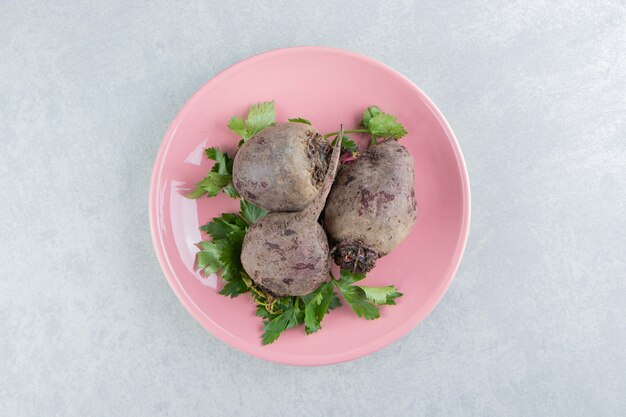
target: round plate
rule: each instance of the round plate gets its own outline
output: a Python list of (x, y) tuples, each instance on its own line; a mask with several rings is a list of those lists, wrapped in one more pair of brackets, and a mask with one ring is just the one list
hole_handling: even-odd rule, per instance
[[(247, 59), (227, 69), (208, 82), (185, 104), (168, 129), (157, 156), (152, 176), (149, 204), (151, 231), (158, 259), (171, 287), (188, 311), (210, 332), (233, 347), (266, 360), (295, 365), (321, 365), (351, 360), (371, 353), (396, 340), (413, 328), (433, 309), (447, 289), (460, 262), (468, 233), (470, 210), (468, 177), (459, 147), (447, 122), (429, 98), (401, 74), (377, 61), (348, 51), (316, 47), (298, 47), (271, 51)], [(203, 155), (204, 147), (219, 146), (233, 154), (239, 139), (225, 126), (233, 115), (244, 116), (252, 103), (275, 100), (277, 121), (298, 117), (308, 118), (321, 133), (336, 131), (342, 122), (347, 129), (357, 127), (364, 108), (374, 104), (397, 117), (409, 133), (401, 141), (415, 159), (415, 190), (419, 209), (417, 221), (409, 237), (389, 255), (380, 260), (363, 282), (366, 286), (395, 284), (404, 295), (395, 306), (381, 306), (381, 318), (371, 321), (357, 318), (346, 305), (326, 316), (320, 331), (307, 337), (302, 327), (288, 330), (273, 344), (262, 346), (260, 340), (262, 322), (254, 313), (255, 307), (248, 294), (232, 299), (217, 294), (222, 285), (219, 279), (203, 277), (195, 268), (196, 243), (206, 238), (197, 228), (223, 212), (238, 210), (238, 203), (223, 194), (213, 198), (189, 199), (183, 197), (207, 172), (211, 164)]]

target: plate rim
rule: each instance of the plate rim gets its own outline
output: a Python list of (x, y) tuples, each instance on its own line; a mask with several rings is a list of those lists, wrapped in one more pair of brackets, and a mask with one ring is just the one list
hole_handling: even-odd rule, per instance
[[(275, 363), (300, 366), (312, 366), (329, 365), (353, 360), (366, 356), (383, 348), (406, 335), (429, 315), (446, 293), (459, 268), (468, 241), (471, 217), (471, 197), (469, 177), (464, 157), (455, 134), (445, 117), (430, 98), (415, 83), (393, 68), (371, 57), (341, 48), (318, 46), (295, 46), (275, 49), (256, 54), (232, 64), (218, 73), (196, 90), (180, 109), (170, 124), (164, 135), (154, 160), (151, 176), (148, 202), (151, 238), (157, 259), (169, 285), (181, 303), (200, 325), (226, 344), (252, 356)], [(156, 189), (162, 170), (164, 157), (181, 122), (205, 89), (218, 82), (231, 71), (243, 66), (253, 64), (259, 61), (277, 56), (302, 51), (309, 51), (345, 55), (361, 60), (390, 72), (407, 82), (422, 98), (444, 130), (455, 156), (460, 175), (463, 198), (463, 215), (460, 233), (449, 270), (445, 275), (441, 289), (437, 291), (419, 308), (392, 331), (370, 343), (351, 350), (324, 356), (306, 356), (295, 354), (278, 354), (269, 350), (264, 350), (262, 345), (255, 347), (242, 343), (240, 339), (214, 323), (204, 314), (186, 294), (175, 273), (169, 264), (161, 235), (157, 233), (156, 210), (157, 212)]]

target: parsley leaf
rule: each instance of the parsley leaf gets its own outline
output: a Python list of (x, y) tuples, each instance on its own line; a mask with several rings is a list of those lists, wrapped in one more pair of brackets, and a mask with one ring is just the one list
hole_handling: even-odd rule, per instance
[(329, 310), (327, 313), (338, 308), (342, 306), (341, 300), (340, 299), (334, 291), (333, 291), (329, 305), (328, 310)]
[(201, 229), (210, 235), (215, 242), (215, 240), (224, 239), (231, 232), (238, 230), (244, 230), (247, 226), (247, 222), (241, 216), (234, 213), (223, 213), (220, 217), (211, 219), (213, 220), (200, 228)]
[(300, 299), (297, 297), (291, 297), (292, 301), (291, 306), (287, 308), (280, 314), (269, 320), (265, 321), (263, 327), (262, 344), (265, 345), (269, 344), (277, 340), (281, 333), (285, 330), (300, 325), (304, 320), (304, 313), (300, 307)]
[(270, 313), (265, 305), (261, 304), (256, 306), (257, 307), (255, 315), (264, 319), (268, 319), (269, 320), (278, 316), (278, 314), (274, 314)]
[(250, 109), (246, 118), (245, 124), (249, 137), (262, 130), (274, 124), (276, 116), (275, 117), (274, 101), (267, 102), (255, 103)]
[(389, 286), (379, 287), (362, 286), (359, 287), (364, 291), (366, 296), (369, 301), (375, 304), (380, 305), (396, 305), (395, 299), (403, 295), (402, 293), (398, 292), (394, 285)]
[(313, 124), (308, 120), (303, 118), (291, 118), (287, 120), (290, 122), (295, 122), (304, 123), (309, 125)]
[(248, 287), (243, 279), (232, 279), (234, 280), (227, 281), (222, 289), (219, 294), (232, 298), (234, 298), (241, 294), (245, 293), (249, 291)]
[(408, 133), (401, 124), (397, 122), (396, 117), (382, 112), (372, 117), (367, 123), (367, 128), (374, 138), (390, 138), (399, 139)]
[[(204, 151), (208, 158), (216, 161), (216, 164), (212, 167), (212, 171), (222, 175), (227, 175), (232, 178), (233, 159), (226, 153), (222, 153), (219, 148), (208, 148)], [(238, 198), (240, 197), (237, 191), (232, 184), (229, 178), (229, 184), (223, 187), (223, 191), (231, 198)]]
[(360, 124), (360, 126), (361, 126), (367, 129), (368, 128), (370, 119), (377, 115), (377, 114), (381, 113), (381, 110), (376, 106), (370, 106), (364, 111), (362, 120)]
[(200, 186), (200, 183), (196, 184), (196, 188), (184, 196), (190, 199), (197, 199), (201, 197), (207, 193), (205, 189)]
[(216, 273), (224, 267), (220, 259), (221, 246), (220, 242), (206, 241), (200, 243), (201, 251), (197, 255), (197, 264), (198, 268), (202, 269), (205, 274), (210, 275)]
[(212, 197), (217, 195), (224, 187), (230, 183), (230, 175), (225, 175), (219, 174), (215, 172), (209, 172), (205, 178), (196, 184), (196, 188), (185, 196), (192, 199), (196, 199), (206, 194), (207, 196)]
[(223, 188), (224, 193), (226, 193), (229, 197), (234, 198), (239, 198), (240, 196), (239, 194), (232, 184), (229, 184)]
[(354, 273), (347, 270), (341, 270), (340, 273), (340, 280), (346, 283), (351, 285), (365, 278), (366, 274), (363, 273), (361, 274)]
[(332, 300), (333, 290), (334, 286), (333, 282), (329, 281), (320, 285), (318, 288), (311, 293), (302, 297), (305, 304), (305, 316), (304, 321), (306, 334), (310, 334), (315, 332), (321, 328), (321, 322), (325, 314), (329, 311), (329, 307)]
[(215, 172), (221, 174), (230, 174), (232, 171), (232, 159), (226, 154), (221, 152), (220, 148), (211, 147), (213, 148), (205, 148), (205, 154), (207, 158), (216, 162), (210, 171)]
[(185, 196), (192, 199), (199, 198), (206, 194), (209, 198), (215, 196), (222, 190), (231, 197), (236, 198), (240, 196), (231, 184), (231, 179), (233, 159), (226, 153), (222, 153), (219, 148), (206, 148), (205, 153), (208, 158), (215, 161), (215, 163), (206, 177), (196, 184), (196, 188)]
[(256, 133), (274, 124), (276, 116), (275, 117), (274, 101), (270, 101), (253, 104), (249, 110), (245, 120), (238, 116), (233, 116), (229, 121), (227, 127), (243, 139), (239, 142), (239, 146)]
[(219, 259), (223, 266), (222, 278), (229, 281), (235, 279), (241, 279), (241, 273), (244, 272), (240, 259), (242, 245), (245, 235), (245, 230), (238, 230), (230, 233), (222, 240), (223, 244), (221, 248)]
[(323, 284), (310, 294), (301, 297), (295, 296), (283, 297), (274, 301), (271, 305), (263, 304), (263, 300), (257, 299), (258, 304), (255, 315), (264, 319), (263, 333), (262, 340), (263, 344), (268, 344), (273, 342), (278, 339), (280, 335), (284, 330), (305, 323), (305, 333), (310, 334), (315, 332), (321, 328), (321, 322), (324, 316), (332, 310), (341, 306), (340, 299), (333, 290), (335, 284), (331, 281)]
[(408, 133), (398, 121), (395, 116), (385, 113), (377, 106), (370, 106), (364, 111), (360, 126), (366, 129), (371, 135), (370, 146), (377, 145), (377, 138), (388, 138), (399, 139)]
[(201, 250), (197, 255), (197, 265), (206, 274), (212, 274), (221, 271), (221, 275), (225, 284), (220, 294), (233, 297), (249, 291), (249, 287), (243, 278), (244, 270), (240, 260), (241, 249), (247, 228), (247, 221), (239, 215), (234, 213), (225, 213), (216, 218), (200, 229), (206, 232), (212, 237), (212, 241), (204, 241), (199, 243)]
[(375, 305), (392, 305), (396, 304), (395, 299), (403, 295), (393, 286), (374, 287), (353, 285), (364, 278), (366, 274), (356, 274), (346, 270), (341, 270), (339, 279), (334, 279), (331, 274), (332, 280), (341, 293), (346, 302), (348, 303), (357, 316), (370, 320), (380, 317), (380, 309)]
[(249, 138), (248, 132), (245, 126), (244, 122), (242, 118), (238, 116), (234, 116), (228, 121), (227, 127), (236, 134), (246, 140)]
[(268, 212), (250, 203), (243, 199), (241, 199), (240, 204), (241, 214), (246, 221), (250, 224), (254, 223), (259, 219), (267, 214)]
[(220, 294), (233, 298), (241, 294), (249, 291), (249, 287), (245, 282), (243, 276), (245, 272), (241, 263), (240, 258), (243, 240), (245, 236), (245, 231), (241, 230), (229, 233), (223, 241), (223, 245), (221, 249), (219, 260), (223, 266), (221, 276), (226, 283)]
[(380, 312), (378, 308), (370, 302), (368, 300), (364, 290), (358, 286), (354, 286), (347, 277), (344, 276), (344, 271), (341, 271), (341, 275), (339, 279), (335, 280), (335, 284), (348, 304), (357, 316), (370, 320), (375, 319), (380, 317)]

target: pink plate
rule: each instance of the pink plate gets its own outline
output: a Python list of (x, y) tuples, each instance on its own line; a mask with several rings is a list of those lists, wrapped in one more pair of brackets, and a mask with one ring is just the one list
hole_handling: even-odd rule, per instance
[[(401, 337), (415, 326), (433, 309), (447, 289), (460, 262), (468, 233), (470, 210), (469, 183), (462, 156), (454, 136), (443, 116), (425, 94), (401, 74), (377, 61), (348, 51), (316, 47), (297, 47), (271, 51), (247, 59), (227, 69), (205, 84), (185, 105), (171, 124), (160, 147), (153, 170), (149, 202), (151, 231), (158, 259), (170, 285), (187, 310), (208, 330), (223, 341), (238, 349), (263, 359), (292, 365), (322, 365), (351, 360), (374, 352)], [(203, 155), (203, 148), (216, 145), (233, 153), (238, 140), (225, 126), (232, 115), (245, 115), (251, 103), (274, 100), (278, 121), (300, 116), (309, 119), (320, 132), (334, 132), (342, 122), (347, 128), (356, 127), (365, 108), (373, 103), (397, 117), (410, 133), (400, 141), (409, 149), (415, 160), (416, 195), (419, 207), (418, 219), (409, 237), (393, 252), (382, 259), (364, 281), (368, 285), (395, 284), (404, 295), (395, 306), (382, 306), (380, 320), (368, 321), (357, 318), (346, 305), (324, 318), (322, 330), (307, 337), (301, 327), (287, 331), (273, 345), (261, 346), (261, 319), (254, 316), (254, 305), (247, 294), (233, 300), (219, 295), (220, 279), (200, 276), (194, 265), (196, 243), (204, 238), (198, 228), (220, 213), (239, 209), (237, 202), (223, 194), (211, 199), (190, 200), (182, 196), (209, 170), (210, 162)]]

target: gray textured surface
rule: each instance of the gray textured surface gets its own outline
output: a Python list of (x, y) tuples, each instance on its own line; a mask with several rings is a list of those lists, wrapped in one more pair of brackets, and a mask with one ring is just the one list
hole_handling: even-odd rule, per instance
[[(626, 7), (623, 1), (407, 2), (300, 5), (274, 3), (279, 13), (244, 0), (227, 5), (207, 2), (22, 2), (3, 0), (0, 4), (0, 404), (0, 416), (194, 416), (324, 415), (329, 416), (593, 416), (626, 415), (626, 104)], [(466, 158), (472, 182), (473, 220), (467, 251), (456, 279), (439, 306), (416, 330), (386, 349), (352, 363), (312, 369), (281, 366), (251, 358), (219, 342), (188, 316), (169, 288), (152, 253), (147, 217), (147, 193), (152, 162), (166, 127), (187, 98), (218, 71), (254, 53), (290, 45), (327, 45), (351, 49), (386, 62), (411, 78), (433, 98), (455, 129)]]

